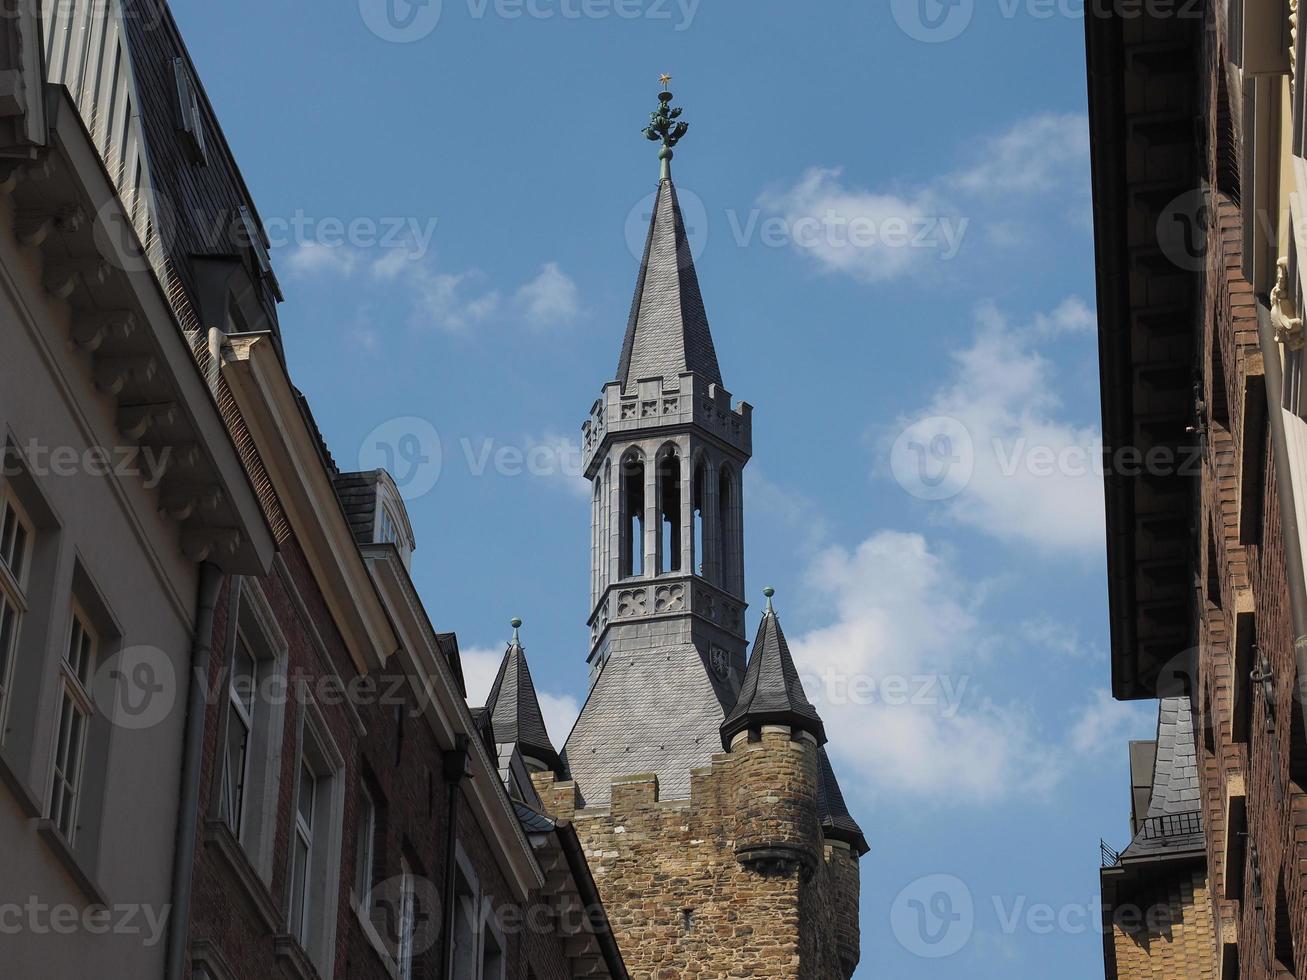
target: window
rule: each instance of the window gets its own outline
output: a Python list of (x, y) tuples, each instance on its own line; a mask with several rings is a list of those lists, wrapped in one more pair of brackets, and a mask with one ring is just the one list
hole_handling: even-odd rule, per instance
[(478, 883), (461, 849), (456, 852), (457, 864), (456, 872), (453, 947), (453, 975), (462, 978), (476, 978), (478, 974), (478, 934), (480, 925)]
[(375, 857), (375, 833), (377, 818), (377, 809), (369, 790), (363, 785), (361, 793), (358, 822), (358, 832), (354, 888), (356, 901), (359, 911), (366, 916), (371, 912), (371, 894)]
[(389, 509), (383, 506), (379, 509), (378, 520), (377, 540), (381, 543), (399, 543), (399, 536), (394, 519)]
[(637, 453), (632, 453), (623, 458), (620, 469), (622, 511), (620, 533), (620, 574), (624, 579), (644, 574), (644, 533), (645, 479), (643, 462)]
[(246, 790), (249, 784), (258, 684), (258, 662), (243, 634), (238, 629), (237, 640), (229, 673), (228, 694), (228, 714), (223, 783), (223, 818), (239, 840), (244, 838)]
[(27, 607), (25, 588), (30, 546), (33, 537), (31, 526), (11, 498), (0, 498), (3, 515), (0, 519), (0, 744), (4, 744), (7, 727), (8, 708), (15, 675), (17, 642), (22, 615)]
[(693, 559), (691, 572), (706, 577), (705, 532), (705, 463), (700, 459), (695, 466), (692, 487), (692, 506), (693, 524), (692, 537)]
[(344, 808), (344, 760), (331, 737), (330, 730), (306, 683), (301, 683), (294, 699), (303, 706), (299, 736), (300, 747), (296, 757), (289, 853), (286, 857), (289, 932), (322, 977), (334, 976), (335, 928), (342, 875), (342, 820)]
[(49, 809), (49, 818), (70, 845), (75, 844), (78, 827), (78, 814), (86, 748), (86, 733), (92, 713), (92, 701), (88, 693), (96, 650), (96, 639), (80, 607), (74, 606), (68, 642), (60, 667), (61, 691), (55, 746)]
[(681, 529), (681, 467), (680, 458), (674, 447), (659, 458), (657, 468), (657, 486), (659, 510), (659, 538), (658, 573), (680, 572), (682, 562)]
[(319, 777), (307, 758), (301, 758), (295, 820), (291, 890), (291, 931), (304, 947), (308, 945), (311, 904), (312, 861), (314, 852), (314, 829), (319, 789)]

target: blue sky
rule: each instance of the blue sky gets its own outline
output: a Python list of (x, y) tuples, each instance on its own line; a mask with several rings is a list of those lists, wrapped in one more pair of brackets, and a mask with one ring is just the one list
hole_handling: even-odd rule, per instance
[(665, 70), (692, 126), (674, 163), (727, 387), (754, 405), (755, 453), (746, 488), (749, 592), (773, 584), (785, 628), (827, 722), (845, 792), (874, 849), (863, 863), (863, 977), (1101, 978), (1096, 842), (1125, 843), (1129, 803), (1126, 740), (1152, 734), (1153, 707), (1110, 702), (1100, 480), (1091, 467), (1099, 424), (1082, 16), (1071, 0), (894, 0), (872, 3), (701, 0), (452, 0), (396, 11), (408, 28), (393, 28), (379, 0), (227, 3), (176, 5), (176, 14), (272, 237), (286, 297), (281, 320), (293, 372), (343, 468), (377, 465), (379, 442), (393, 448), (419, 540), (413, 572), (438, 627), (459, 631), (475, 686), (484, 690), (516, 614), (559, 742), (584, 694), (589, 516), (573, 448), (590, 405), (616, 369), (648, 203), (657, 179), (656, 148), (639, 136)]

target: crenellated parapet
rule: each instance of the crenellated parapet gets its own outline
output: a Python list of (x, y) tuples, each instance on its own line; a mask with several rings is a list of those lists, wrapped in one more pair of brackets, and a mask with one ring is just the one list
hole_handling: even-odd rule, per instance
[[(532, 780), (550, 816), (571, 821), (584, 846), (632, 976), (742, 975), (780, 980), (826, 980), (850, 977), (858, 961), (859, 852), (844, 841), (826, 835), (821, 826), (819, 746), (810, 733), (778, 724), (753, 732), (740, 732), (727, 751), (714, 754), (709, 765), (693, 770), (688, 798), (664, 798), (656, 773), (639, 773), (615, 778), (605, 806), (580, 806), (575, 783), (557, 780), (553, 773), (536, 773)], [(737, 935), (749, 929), (750, 943), (721, 943), (721, 935)]]
[(618, 382), (609, 383), (582, 428), (585, 476), (593, 479), (613, 439), (629, 440), (693, 427), (746, 457), (752, 454), (752, 406), (746, 402), (735, 403), (730, 392), (717, 384), (705, 381), (693, 373), (683, 373), (673, 387), (662, 377), (640, 380), (627, 390)]

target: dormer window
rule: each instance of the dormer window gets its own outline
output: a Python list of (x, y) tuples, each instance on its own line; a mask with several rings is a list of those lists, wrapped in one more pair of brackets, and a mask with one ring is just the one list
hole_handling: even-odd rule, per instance
[(389, 507), (384, 505), (379, 508), (377, 534), (377, 542), (399, 544), (400, 540), (396, 521)]
[(372, 541), (381, 544), (394, 544), (407, 567), (410, 563), (411, 554), (415, 547), (415, 542), (403, 500), (393, 480), (385, 470), (377, 470), (375, 476), (375, 498), (372, 525)]

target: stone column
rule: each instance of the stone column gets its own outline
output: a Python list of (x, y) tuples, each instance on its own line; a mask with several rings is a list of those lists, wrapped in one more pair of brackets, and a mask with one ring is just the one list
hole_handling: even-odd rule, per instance
[(703, 508), (704, 530), (703, 538), (704, 550), (703, 562), (705, 579), (716, 585), (721, 586), (721, 534), (717, 471), (711, 456), (705, 452), (704, 457), (704, 504)]

